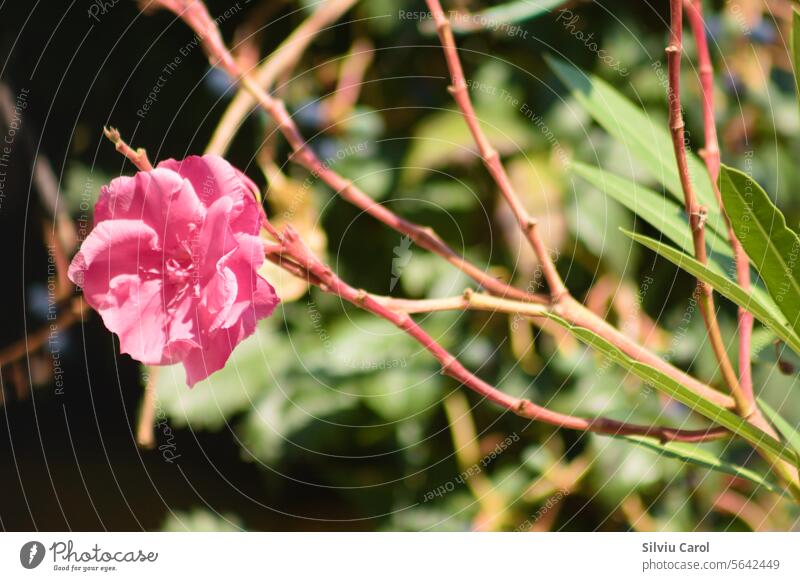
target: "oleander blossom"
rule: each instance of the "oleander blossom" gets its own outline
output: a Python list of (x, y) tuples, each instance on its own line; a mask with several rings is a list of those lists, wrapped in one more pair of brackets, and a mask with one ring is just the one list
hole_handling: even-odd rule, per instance
[(103, 187), (94, 211), (94, 227), (69, 267), (69, 278), (82, 288), (86, 302), (100, 313), (106, 327), (119, 336), (121, 351), (143, 363), (153, 365), (183, 364), (190, 387), (223, 367), (237, 344), (254, 332), (258, 320), (271, 314), (279, 301), (273, 287), (256, 272), (264, 260), (263, 244), (259, 234), (265, 214), (254, 198), (256, 186), (250, 179), (219, 156), (207, 155), (161, 161), (155, 169), (115, 179)]

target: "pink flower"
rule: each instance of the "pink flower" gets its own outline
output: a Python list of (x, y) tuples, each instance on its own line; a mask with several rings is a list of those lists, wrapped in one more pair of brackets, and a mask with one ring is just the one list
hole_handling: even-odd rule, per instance
[(87, 303), (99, 312), (107, 328), (119, 336), (121, 351), (148, 365), (183, 363), (190, 387), (223, 367), (235, 346), (254, 332), (257, 320), (269, 316), (279, 302), (273, 287), (256, 273), (265, 258), (259, 234), (263, 213), (253, 195), (257, 187), (245, 175), (218, 156), (189, 157), (182, 161), (166, 160), (150, 171), (137, 173), (134, 177), (119, 177), (103, 188), (95, 208), (95, 226), (69, 267), (69, 278), (82, 288)]

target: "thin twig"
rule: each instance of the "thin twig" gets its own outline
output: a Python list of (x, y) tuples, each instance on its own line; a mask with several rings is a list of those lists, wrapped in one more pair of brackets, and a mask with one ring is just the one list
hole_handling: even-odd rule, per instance
[[(319, 32), (337, 20), (355, 4), (357, 0), (329, 0), (323, 3), (287, 37), (259, 67), (254, 74), (256, 84), (268, 91), (277, 77), (289, 70), (297, 63), (304, 52)], [(244, 119), (258, 102), (247, 90), (240, 89), (226, 110), (206, 149), (206, 153), (224, 155)]]
[(493, 178), (514, 215), (523, 233), (533, 249), (548, 285), (552, 300), (557, 301), (569, 294), (540, 235), (536, 219), (530, 216), (510, 180), (500, 159), (498, 151), (494, 148), (482, 129), (471, 100), (451, 27), (439, 0), (426, 0), (432, 14), (444, 52), (451, 78), (451, 84), (449, 89), (465, 120), (477, 146), (485, 166)]
[(466, 474), (465, 483), (481, 509), (473, 520), (473, 529), (480, 531), (500, 531), (507, 520), (506, 510), (509, 504), (502, 491), (498, 490), (482, 471), (479, 465), (481, 458), (480, 443), (467, 399), (462, 391), (454, 391), (443, 399), (443, 406), (448, 422), (455, 456), (462, 474)]
[(136, 440), (139, 447), (146, 449), (152, 449), (155, 444), (155, 437), (154, 428), (156, 408), (156, 383), (159, 371), (158, 367), (151, 366), (148, 371), (139, 411), (136, 435)]
[(142, 148), (133, 149), (121, 138), (120, 133), (116, 128), (110, 127), (104, 127), (103, 131), (105, 136), (115, 145), (116, 150), (128, 159), (141, 171), (152, 171), (153, 167), (148, 158), (146, 151)]
[[(684, 196), (685, 209), (689, 219), (696, 259), (703, 264), (707, 264), (707, 256), (705, 238), (705, 225), (707, 210), (698, 204), (688, 169), (680, 91), (680, 69), (682, 50), (682, 14), (683, 0), (670, 0), (670, 40), (666, 49), (668, 69), (669, 89), (669, 126), (681, 184)], [(753, 404), (743, 391), (728, 355), (716, 315), (712, 287), (698, 278), (700, 308), (712, 348), (719, 364), (722, 375), (735, 401), (739, 413), (746, 418), (752, 414), (755, 408)]]
[(374, 53), (374, 48), (371, 42), (364, 38), (358, 38), (353, 43), (350, 50), (341, 63), (339, 77), (336, 88), (332, 95), (321, 103), (324, 113), (323, 117), (330, 124), (335, 124), (344, 119), (345, 115), (349, 114), (357, 102), (363, 85), (363, 79), (373, 59)]
[[(715, 121), (713, 74), (713, 68), (708, 45), (702, 6), (702, 0), (685, 0), (689, 22), (694, 36), (697, 53), (701, 92), (703, 101), (704, 137), (705, 144), (700, 153), (705, 163), (716, 199), (725, 219), (729, 241), (733, 250), (736, 267), (737, 284), (749, 293), (751, 285), (749, 262), (742, 246), (735, 234), (729, 217), (725, 211), (718, 182), (720, 170), (720, 152)], [(738, 354), (739, 382), (745, 396), (754, 405), (754, 399), (751, 368), (751, 342), (754, 319), (752, 314), (740, 306), (738, 310), (739, 350)]]
[(49, 340), (54, 329), (58, 331), (65, 329), (80, 319), (80, 296), (63, 305), (55, 320), (50, 322), (31, 334), (0, 350), (0, 367), (8, 365), (39, 349)]

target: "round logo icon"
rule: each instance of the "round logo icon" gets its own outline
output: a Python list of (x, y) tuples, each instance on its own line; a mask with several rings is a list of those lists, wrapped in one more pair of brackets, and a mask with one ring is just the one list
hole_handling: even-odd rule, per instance
[(29, 541), (23, 545), (20, 551), (20, 561), (23, 567), (27, 569), (32, 569), (41, 564), (45, 556), (45, 548), (43, 544), (37, 541)]

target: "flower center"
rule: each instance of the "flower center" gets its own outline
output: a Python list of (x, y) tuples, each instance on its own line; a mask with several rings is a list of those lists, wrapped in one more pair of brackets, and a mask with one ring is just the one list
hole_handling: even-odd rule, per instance
[(194, 264), (189, 260), (184, 260), (182, 261), (176, 258), (169, 258), (165, 264), (165, 272), (167, 281), (174, 284), (181, 286), (185, 285), (192, 277), (194, 269)]

